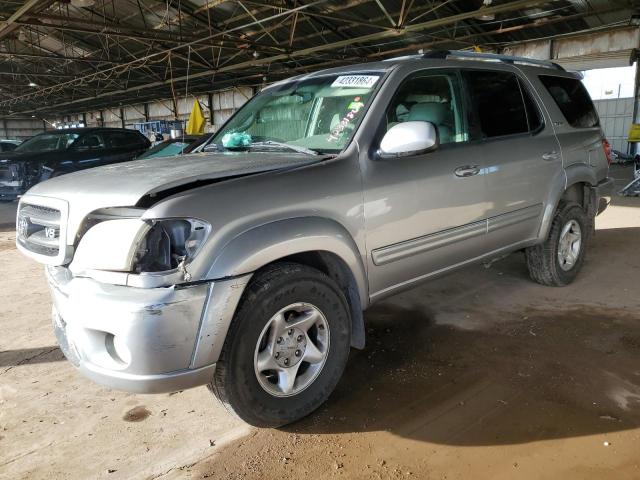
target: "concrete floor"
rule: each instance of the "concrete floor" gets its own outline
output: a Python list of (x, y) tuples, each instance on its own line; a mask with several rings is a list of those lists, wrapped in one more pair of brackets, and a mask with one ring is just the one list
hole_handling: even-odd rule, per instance
[(515, 254), (487, 268), (478, 265), (394, 297), (367, 312), (368, 344), (364, 351), (353, 351), (344, 377), (327, 404), (314, 415), (282, 430), (254, 430), (234, 419), (218, 406), (204, 387), (171, 395), (143, 396), (110, 391), (81, 378), (62, 357), (49, 326), (49, 299), (41, 267), (15, 253), (13, 233), (0, 233), (0, 327), (0, 479), (238, 478), (251, 479), (304, 477), (493, 479), (508, 478), (640, 478), (640, 287), (640, 199), (616, 198), (614, 205), (597, 220), (597, 233), (578, 281), (566, 288), (545, 288), (529, 281), (521, 254)]

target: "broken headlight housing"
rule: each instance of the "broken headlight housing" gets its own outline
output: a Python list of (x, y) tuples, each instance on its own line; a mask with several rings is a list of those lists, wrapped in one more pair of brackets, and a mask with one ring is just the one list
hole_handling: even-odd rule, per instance
[(133, 273), (149, 273), (170, 271), (183, 266), (186, 260), (193, 258), (199, 251), (210, 232), (211, 226), (206, 222), (195, 219), (164, 219), (160, 220), (149, 220), (150, 227), (145, 236), (141, 239), (136, 252), (133, 264)]

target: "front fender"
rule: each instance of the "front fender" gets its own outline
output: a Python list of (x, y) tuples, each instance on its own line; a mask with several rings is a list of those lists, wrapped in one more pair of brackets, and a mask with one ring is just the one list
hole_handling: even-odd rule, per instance
[(329, 252), (339, 257), (350, 270), (356, 283), (363, 309), (369, 297), (363, 259), (352, 237), (344, 227), (334, 220), (316, 217), (301, 217), (276, 221), (256, 227), (242, 233), (226, 244), (216, 257), (208, 273), (206, 278), (222, 278), (239, 276), (253, 272), (270, 263), (294, 254), (315, 251)]

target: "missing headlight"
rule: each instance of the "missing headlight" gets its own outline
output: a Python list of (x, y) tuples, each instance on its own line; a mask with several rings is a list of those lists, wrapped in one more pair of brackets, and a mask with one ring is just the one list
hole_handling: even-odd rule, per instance
[(169, 219), (167, 220), (154, 220), (151, 228), (141, 243), (137, 251), (134, 269), (135, 273), (148, 272), (161, 272), (176, 269), (182, 262), (196, 254), (209, 232), (209, 224), (193, 219)]

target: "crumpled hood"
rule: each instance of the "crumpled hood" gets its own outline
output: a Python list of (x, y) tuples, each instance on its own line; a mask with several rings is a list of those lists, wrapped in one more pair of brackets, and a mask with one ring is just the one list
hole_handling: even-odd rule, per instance
[(286, 152), (269, 153), (255, 152), (206, 152), (170, 157), (152, 158), (98, 167), (53, 178), (32, 187), (23, 198), (23, 202), (29, 202), (29, 197), (36, 196), (50, 197), (65, 200), (68, 204), (69, 210), (67, 226), (67, 243), (72, 244), (79, 226), (87, 214), (97, 209), (111, 207), (133, 207), (145, 196), (182, 186), (188, 189), (188, 185), (221, 179), (304, 165), (317, 162), (324, 157)]

